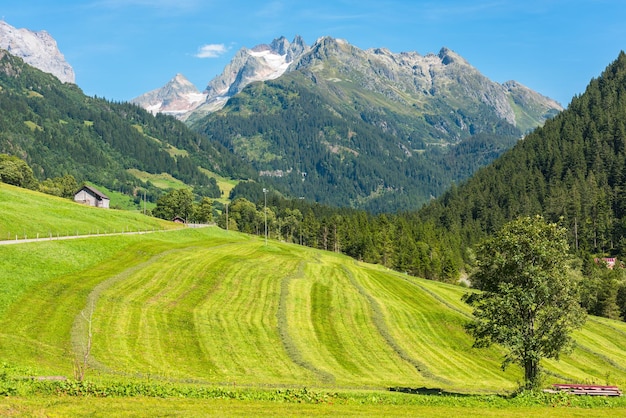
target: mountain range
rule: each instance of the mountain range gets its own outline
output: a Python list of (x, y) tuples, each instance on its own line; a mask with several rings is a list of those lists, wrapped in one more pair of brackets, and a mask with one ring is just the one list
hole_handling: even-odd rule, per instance
[[(248, 177), (291, 197), (299, 197), (326, 204), (362, 208), (375, 212), (416, 209), (431, 199), (440, 195), (452, 184), (460, 182), (507, 150), (526, 133), (563, 109), (559, 104), (513, 81), (501, 84), (491, 81), (455, 52), (443, 47), (438, 54), (421, 55), (415, 52), (393, 53), (383, 48), (362, 50), (341, 39), (322, 37), (309, 46), (297, 35), (292, 42), (281, 36), (268, 44), (239, 50), (220, 76), (210, 81), (202, 93), (179, 73), (164, 87), (132, 100), (153, 113), (174, 115), (198, 133), (187, 133), (197, 145), (179, 140), (165, 140), (159, 147), (171, 159), (185, 161), (185, 156), (168, 147), (185, 144), (183, 150), (192, 160), (210, 162), (200, 167), (217, 172), (228, 166), (226, 172), (249, 173)], [(62, 57), (48, 35), (5, 26), (10, 49), (32, 60), (34, 66), (59, 77), (59, 69), (49, 69), (44, 62), (59, 62)], [(139, 157), (146, 172), (170, 165), (169, 173), (180, 179), (175, 160), (165, 164), (148, 164), (144, 156)], [(193, 149), (205, 143), (213, 147), (211, 155), (198, 156)], [(120, 150), (137, 148), (136, 144), (120, 144)], [(58, 173), (47, 161), (36, 163)], [(186, 177), (201, 178), (188, 167)], [(64, 95), (72, 100), (78, 99), (74, 92)], [(222, 155), (226, 163), (215, 160), (214, 155)], [(94, 175), (91, 169), (73, 171)], [(137, 155), (125, 155), (126, 160), (138, 159)], [(136, 135), (121, 134), (127, 141)], [(47, 44), (31, 41), (47, 38)], [(37, 116), (32, 114), (27, 122), (35, 121)]]
[(327, 80), (337, 82), (345, 79), (341, 74), (358, 73), (358, 78), (349, 81), (358, 85), (362, 90), (380, 92), (393, 101), (410, 106), (424, 106), (440, 100), (449, 101), (453, 106), (456, 98), (470, 98), (477, 105), (484, 105), (494, 111), (497, 116), (525, 132), (543, 123), (546, 119), (562, 109), (561, 105), (552, 99), (545, 97), (514, 81), (499, 84), (488, 79), (459, 55), (444, 47), (438, 54), (421, 55), (415, 52), (394, 53), (384, 48), (361, 50), (344, 40), (325, 37), (319, 39), (309, 47), (299, 35), (291, 43), (284, 37), (277, 38), (269, 44), (258, 45), (251, 49), (241, 48), (220, 75), (210, 81), (202, 93), (182, 75), (178, 74), (163, 87), (130, 100), (152, 112), (160, 112), (174, 115), (184, 120), (191, 117), (195, 119), (222, 108), (228, 100), (250, 83), (277, 79), (286, 73), (294, 71), (315, 70), (316, 66), (335, 67), (326, 72), (333, 72)]
[[(343, 40), (324, 36), (308, 47), (298, 37), (290, 44), (282, 37), (269, 45), (253, 48), (266, 53), (262, 56), (244, 49), (221, 76), (205, 91), (221, 98), (230, 97), (221, 109), (208, 113), (210, 100), (184, 117), (188, 125), (219, 142), (255, 168), (263, 182), (291, 196), (297, 196), (331, 205), (364, 208), (373, 212), (416, 209), (433, 197), (437, 197), (453, 184), (464, 180), (478, 168), (487, 164), (509, 148), (527, 132), (561, 110), (558, 103), (512, 81), (501, 85), (489, 80), (459, 55), (444, 47), (438, 54), (394, 53), (384, 49), (362, 50)], [(263, 72), (276, 78), (253, 82), (261, 77), (259, 70), (273, 53), (274, 72), (265, 64)]]

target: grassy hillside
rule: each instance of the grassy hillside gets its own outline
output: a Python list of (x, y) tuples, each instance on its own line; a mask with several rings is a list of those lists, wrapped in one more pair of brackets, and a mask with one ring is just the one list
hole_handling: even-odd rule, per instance
[(127, 231), (173, 229), (179, 226), (169, 222), (135, 213), (110, 209), (92, 208), (64, 199), (12, 186), (0, 182), (0, 240), (32, 238), (40, 237), (95, 234)]
[[(460, 299), (465, 289), (399, 274), (332, 253), (272, 241), (266, 246), (263, 240), (210, 227), (139, 235), (121, 235), (63, 241), (55, 240), (0, 247), (0, 361), (28, 369), (35, 375), (73, 375), (75, 359), (81, 359), (92, 328), (89, 376), (139, 376), (170, 380), (260, 386), (298, 386), (344, 388), (433, 387), (462, 392), (497, 392), (514, 390), (522, 373), (515, 368), (500, 372), (501, 352), (497, 349), (471, 349), (472, 342), (462, 329), (471, 311)], [(81, 233), (118, 229), (163, 229), (174, 225), (128, 212), (88, 208), (65, 200), (1, 184), (0, 189), (1, 233), (17, 225), (29, 235), (47, 228), (80, 228)], [(626, 324), (592, 317), (584, 329), (577, 334), (578, 349), (558, 362), (545, 362), (552, 380), (626, 384)]]
[[(461, 392), (498, 392), (514, 390), (522, 373), (514, 367), (503, 373), (499, 367), (502, 353), (496, 348), (476, 350), (462, 328), (471, 311), (460, 299), (465, 289), (402, 275), (331, 253), (271, 241), (266, 247), (263, 240), (210, 227), (140, 235), (112, 236), (64, 241), (57, 240), (0, 247), (0, 361), (25, 368), (35, 375), (73, 375), (74, 361), (83, 357), (91, 324), (92, 344), (88, 377), (135, 376), (181, 381), (260, 386), (297, 386), (339, 388), (429, 387)], [(577, 336), (579, 346), (572, 354), (545, 364), (551, 380), (626, 384), (626, 323), (593, 318)], [(55, 208), (58, 200), (2, 186), (3, 218), (11, 216), (14, 206), (7, 210), (7, 200), (42, 199), (29, 215), (45, 222), (69, 222), (87, 215), (88, 209), (70, 203), (61, 216), (46, 213), (45, 201)], [(103, 226), (120, 221), (106, 218), (116, 211), (98, 210), (93, 221)]]

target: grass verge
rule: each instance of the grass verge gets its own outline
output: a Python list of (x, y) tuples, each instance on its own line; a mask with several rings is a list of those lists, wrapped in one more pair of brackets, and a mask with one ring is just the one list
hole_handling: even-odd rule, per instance
[(118, 415), (145, 416), (346, 416), (501, 416), (599, 417), (623, 416), (626, 411), (626, 399), (590, 397), (572, 395), (524, 392), (511, 397), (494, 395), (464, 395), (449, 393), (415, 394), (375, 391), (315, 391), (304, 388), (294, 389), (260, 389), (230, 388), (196, 385), (165, 384), (156, 382), (131, 380), (99, 382), (51, 381), (38, 381), (6, 377), (6, 366), (0, 374), (0, 393), (4, 390), (4, 397), (0, 398), (0, 414), (10, 416), (104, 416)]

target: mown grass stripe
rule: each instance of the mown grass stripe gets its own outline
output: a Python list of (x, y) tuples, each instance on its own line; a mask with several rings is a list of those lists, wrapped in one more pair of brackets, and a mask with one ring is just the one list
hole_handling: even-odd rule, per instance
[(277, 318), (278, 331), (285, 350), (292, 361), (299, 366), (311, 372), (320, 379), (323, 383), (334, 383), (335, 379), (334, 375), (316, 367), (305, 359), (295, 342), (289, 331), (289, 326), (288, 309), (287, 304), (290, 297), (289, 293), (290, 281), (304, 278), (304, 269), (305, 263), (301, 262), (296, 273), (282, 277), (280, 289), (279, 307), (276, 314)]
[(369, 294), (356, 280), (352, 272), (344, 266), (343, 268), (350, 280), (352, 284), (357, 290), (361, 294), (369, 301), (372, 313), (372, 319), (379, 333), (390, 346), (397, 354), (402, 359), (413, 366), (419, 373), (428, 378), (447, 383), (446, 380), (435, 375), (430, 371), (426, 365), (411, 356), (398, 344), (389, 331), (383, 313), (379, 304), (376, 299)]
[(512, 373), (502, 374), (499, 369), (500, 355), (499, 349), (482, 350), (480, 357), (475, 350), (472, 356), (471, 339), (463, 330), (464, 318), (454, 311), (446, 309), (442, 310), (441, 305), (434, 297), (404, 280), (389, 280), (389, 275), (372, 269), (359, 274), (359, 281), (378, 300), (386, 318), (389, 331), (406, 352), (426, 364), (440, 376), (444, 376), (451, 385), (453, 381), (466, 380), (471, 381), (473, 375), (481, 374), (495, 384), (507, 386), (507, 379)]
[(153, 263), (158, 259), (166, 255), (170, 251), (153, 256), (152, 258), (125, 270), (96, 285), (86, 298), (86, 303), (82, 310), (75, 316), (70, 334), (72, 347), (75, 356), (79, 358), (86, 355), (85, 351), (88, 344), (90, 322), (93, 322), (96, 306), (103, 292), (118, 282), (126, 279), (139, 270)]
[(350, 357), (350, 353), (341, 346), (341, 339), (337, 329), (340, 319), (334, 313), (334, 309), (331, 303), (333, 298), (331, 287), (322, 283), (316, 282), (312, 285), (311, 293), (312, 307), (311, 318), (316, 337), (332, 354), (346, 371), (357, 374), (360, 368), (354, 363)]

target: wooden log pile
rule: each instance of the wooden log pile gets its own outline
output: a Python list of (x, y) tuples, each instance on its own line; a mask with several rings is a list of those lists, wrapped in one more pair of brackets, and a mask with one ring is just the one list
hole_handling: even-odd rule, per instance
[(555, 393), (565, 392), (578, 395), (605, 396), (620, 396), (623, 394), (617, 386), (595, 385), (573, 384), (553, 384), (551, 389), (545, 389), (544, 392)]

